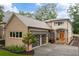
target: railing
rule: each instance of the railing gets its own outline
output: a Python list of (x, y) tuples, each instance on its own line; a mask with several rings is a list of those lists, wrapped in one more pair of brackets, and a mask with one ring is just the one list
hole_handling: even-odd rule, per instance
[(75, 39), (79, 38), (79, 34), (73, 34), (73, 39)]
[(73, 34), (73, 36), (79, 37), (79, 34)]

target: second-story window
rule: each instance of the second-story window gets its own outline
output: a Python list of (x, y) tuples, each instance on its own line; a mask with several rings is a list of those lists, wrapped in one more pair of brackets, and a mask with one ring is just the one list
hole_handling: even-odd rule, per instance
[(65, 22), (54, 22), (54, 26), (55, 25), (59, 26), (63, 24)]

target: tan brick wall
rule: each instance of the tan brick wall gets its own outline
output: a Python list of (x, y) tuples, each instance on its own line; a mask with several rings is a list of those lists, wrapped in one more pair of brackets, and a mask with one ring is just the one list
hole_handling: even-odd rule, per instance
[(14, 14), (11, 19), (11, 22), (10, 20), (6, 28), (5, 33), (5, 46), (17, 45), (21, 45), (19, 46), (23, 45), (22, 40), (22, 38), (11, 38), (10, 36), (10, 32), (22, 32), (23, 34), (27, 32), (28, 32), (28, 28), (18, 19)]

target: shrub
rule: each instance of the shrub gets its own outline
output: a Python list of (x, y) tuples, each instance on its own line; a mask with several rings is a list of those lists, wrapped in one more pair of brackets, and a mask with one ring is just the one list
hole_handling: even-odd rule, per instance
[(36, 37), (30, 32), (26, 33), (25, 32), (25, 36), (24, 34), (22, 42), (26, 45), (27, 45), (27, 47), (25, 46), (27, 49), (26, 51), (30, 50), (29, 49), (29, 45), (35, 43), (36, 43)]
[(9, 46), (7, 47), (6, 48), (6, 49), (12, 52), (18, 53), (21, 52), (22, 52), (26, 49), (22, 46)]

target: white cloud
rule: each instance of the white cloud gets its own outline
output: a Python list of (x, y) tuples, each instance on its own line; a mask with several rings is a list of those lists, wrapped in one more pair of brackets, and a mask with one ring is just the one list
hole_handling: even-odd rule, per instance
[(57, 9), (58, 7), (57, 14), (58, 12), (58, 17), (56, 18), (69, 18), (69, 16), (67, 12), (67, 10), (71, 4), (72, 5), (74, 4), (66, 3), (65, 3), (58, 4), (58, 5)]
[(43, 4), (39, 3), (35, 3), (37, 6), (41, 6)]
[(13, 5), (11, 4), (7, 5), (3, 5), (4, 7), (4, 11), (8, 11), (9, 9), (9, 11), (18, 13), (19, 12), (17, 8), (15, 6), (11, 6)]
[(35, 12), (33, 11), (29, 12), (32, 14)]
[(4, 0), (1, 1), (3, 2), (0, 2), (0, 5), (4, 6), (4, 10), (5, 12), (8, 11), (14, 12), (18, 13), (20, 11), (15, 7), (17, 6), (12, 6), (12, 3), (8, 1), (10, 0), (5, 0), (5, 3)]
[(59, 12), (57, 18), (69, 18), (69, 17), (66, 11), (61, 11), (63, 12)]

